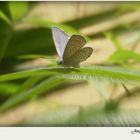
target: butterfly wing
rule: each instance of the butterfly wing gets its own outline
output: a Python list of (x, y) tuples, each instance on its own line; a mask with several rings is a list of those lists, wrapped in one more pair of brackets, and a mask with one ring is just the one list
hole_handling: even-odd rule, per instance
[(55, 46), (60, 59), (61, 61), (63, 58), (63, 54), (69, 39), (69, 36), (62, 30), (56, 27), (52, 27), (52, 33)]
[(86, 44), (86, 41), (82, 36), (78, 35), (72, 35), (69, 40), (64, 51), (63, 58), (63, 63), (65, 63), (70, 60), (68, 59), (73, 55), (79, 50)]
[(80, 62), (84, 61), (89, 57), (90, 57), (93, 51), (94, 50), (90, 47), (84, 47), (86, 48), (82, 48), (79, 50), (69, 58), (69, 61), (65, 62), (64, 65), (69, 66), (71, 66), (78, 67)]

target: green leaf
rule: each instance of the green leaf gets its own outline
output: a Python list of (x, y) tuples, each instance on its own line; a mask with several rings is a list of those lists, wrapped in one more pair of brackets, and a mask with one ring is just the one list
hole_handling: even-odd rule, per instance
[(137, 53), (129, 50), (118, 50), (112, 54), (108, 59), (107, 62), (112, 63), (125, 63), (129, 61), (127, 60), (134, 60), (136, 62), (140, 62), (140, 54)]
[[(30, 54), (42, 54), (49, 55), (55, 52), (55, 47), (54, 47), (52, 38), (51, 33), (49, 29), (41, 28), (36, 28), (34, 29), (22, 30), (14, 32), (12, 39), (12, 40), (8, 46), (8, 50), (6, 56), (9, 57), (16, 57), (21, 55)], [(11, 61), (10, 63), (12, 63)]]
[(78, 33), (78, 31), (74, 28), (71, 26), (64, 24), (60, 23), (62, 24), (58, 23), (56, 23), (49, 21), (45, 19), (37, 18), (26, 18), (22, 20), (24, 21), (23, 22), (30, 24), (39, 26), (40, 27), (46, 27), (51, 29), (52, 26), (56, 26), (62, 29), (67, 32), (72, 33)]
[(53, 78), (49, 78), (45, 80), (39, 84), (31, 88), (28, 88), (30, 89), (24, 91), (24, 90), (14, 96), (13, 96), (6, 101), (2, 106), (1, 104), (0, 111), (4, 111), (10, 108), (11, 107), (15, 106), (15, 105), (25, 101), (32, 98), (33, 96), (38, 95), (36, 96), (43, 94), (44, 92), (46, 93), (51, 90), (65, 83), (67, 81), (63, 78), (59, 78), (51, 77)]
[(12, 36), (12, 29), (9, 25), (4, 23), (0, 23), (0, 64), (2, 60), (5, 56), (6, 55), (8, 46)]
[(121, 44), (117, 38), (111, 33), (109, 32), (105, 32), (107, 33), (104, 33), (107, 38), (111, 40), (114, 44), (117, 50), (122, 50), (123, 48), (122, 44)]
[(12, 83), (1, 83), (0, 86), (0, 95), (11, 95), (15, 94), (15, 93), (18, 89), (18, 87), (19, 85)]
[(40, 54), (28, 54), (26, 55), (21, 55), (16, 58), (21, 59), (37, 59), (42, 58), (49, 59), (53, 59), (52, 56), (40, 55), (42, 54), (38, 55)]
[(122, 3), (124, 4), (119, 4), (117, 5), (119, 10), (122, 11), (127, 11), (140, 9), (140, 7), (139, 3), (135, 2), (137, 3), (124, 3), (126, 4)]
[(1, 82), (5, 81), (14, 80), (15, 80), (28, 77), (32, 76), (32, 74), (37, 70), (30, 70), (32, 71), (28, 70), (27, 71), (17, 72), (9, 74), (5, 74), (0, 76), (1, 78)]
[[(37, 18), (26, 18), (22, 21), (29, 24), (36, 25), (40, 27), (45, 27), (50, 29), (54, 26), (56, 26), (65, 31), (66, 33), (71, 34), (81, 34), (77, 29), (67, 24), (57, 23), (52, 22), (45, 19)], [(88, 40), (86, 41), (91, 41), (91, 39), (83, 34), (83, 36)]]
[(105, 111), (104, 108), (96, 108), (92, 106), (93, 107), (88, 107), (84, 109), (83, 109), (79, 115), (80, 120), (78, 122), (79, 125), (84, 126), (103, 126), (126, 126), (140, 126), (140, 110), (127, 110), (123, 109), (112, 111)]
[(114, 67), (109, 67), (97, 66), (93, 66), (95, 67), (90, 67), (72, 68), (65, 68), (53, 67), (37, 69), (21, 71), (22, 72), (18, 72), (2, 75), (0, 77), (0, 82), (5, 81), (14, 80), (29, 77), (41, 75), (45, 77), (46, 76), (50, 75), (54, 75), (58, 77), (58, 78), (61, 77), (69, 79), (80, 80), (106, 80), (112, 82), (123, 83), (121, 82), (131, 83), (140, 82), (140, 72), (138, 71), (130, 70), (122, 68)]
[(29, 4), (26, 2), (9, 2), (8, 4), (11, 15), (12, 18), (14, 22), (20, 19), (21, 18), (28, 12), (29, 8)]
[(36, 83), (42, 79), (44, 78), (42, 76), (38, 76), (36, 77), (29, 77), (19, 88), (16, 93), (16, 94), (20, 94), (19, 93), (27, 90), (33, 86), (34, 84), (35, 86), (35, 82)]
[(0, 10), (0, 18), (4, 20), (4, 21), (10, 25), (11, 25), (11, 22), (7, 16)]

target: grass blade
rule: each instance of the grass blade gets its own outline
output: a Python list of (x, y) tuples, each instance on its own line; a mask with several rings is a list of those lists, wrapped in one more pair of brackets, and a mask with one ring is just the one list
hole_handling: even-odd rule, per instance
[(4, 20), (4, 21), (10, 25), (11, 25), (11, 22), (9, 18), (0, 10), (0, 18)]
[(57, 79), (59, 78), (51, 77), (53, 78), (50, 78), (46, 80), (45, 80), (39, 84), (32, 88), (31, 88), (28, 90), (21, 92), (17, 95), (17, 94), (14, 96), (13, 96), (8, 100), (0, 107), (0, 111), (4, 111), (16, 105), (17, 104), (18, 104), (32, 98), (32, 96), (43, 94), (44, 92), (48, 93), (47, 92), (61, 85), (62, 83), (63, 85), (66, 81), (65, 79), (61, 78)]
[(138, 71), (130, 70), (122, 68), (114, 67), (109, 67), (97, 66), (93, 66), (95, 67), (90, 67), (72, 68), (65, 68), (53, 67), (38, 69), (29, 70), (18, 72), (13, 73), (9, 74), (1, 75), (0, 78), (0, 82), (8, 81), (11, 80), (15, 80), (28, 77), (36, 76), (40, 75), (44, 76), (51, 75), (55, 75), (59, 78), (61, 77), (69, 79), (80, 80), (106, 80), (111, 82), (122, 83), (133, 83), (140, 82), (140, 72)]

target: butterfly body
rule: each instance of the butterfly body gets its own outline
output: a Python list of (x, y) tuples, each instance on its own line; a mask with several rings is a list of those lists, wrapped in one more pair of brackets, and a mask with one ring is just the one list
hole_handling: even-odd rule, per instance
[(86, 60), (92, 53), (93, 51), (94, 50), (90, 47), (84, 47), (85, 43), (86, 45), (86, 40), (80, 35), (73, 35), (70, 37), (63, 31), (56, 27), (52, 27), (52, 32), (53, 38), (55, 45), (59, 58), (58, 64), (59, 64), (65, 67), (79, 67), (79, 63)]

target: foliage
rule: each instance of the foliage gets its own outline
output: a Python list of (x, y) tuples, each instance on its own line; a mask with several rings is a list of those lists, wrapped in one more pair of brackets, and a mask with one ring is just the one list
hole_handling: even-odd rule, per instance
[[(109, 10), (100, 12), (92, 15), (83, 17), (79, 19), (78, 18), (71, 21), (56, 23), (47, 19), (39, 18), (35, 18), (28, 16), (33, 7), (39, 3), (23, 2), (5, 2), (0, 4), (0, 69), (0, 111), (3, 113), (33, 99), (39, 100), (43, 95), (50, 94), (52, 90), (57, 90), (66, 86), (70, 87), (71, 82), (82, 81), (91, 82), (95, 85), (97, 90), (103, 94), (108, 92), (103, 88), (99, 90), (99, 83), (100, 81), (112, 83), (116, 85), (123, 85), (126, 92), (124, 97), (128, 97), (127, 92), (128, 91), (126, 85), (130, 85), (135, 88), (139, 86), (140, 82), (140, 74), (139, 67), (135, 64), (139, 64), (140, 60), (140, 54), (131, 48), (129, 49), (116, 37), (122, 33), (134, 32), (139, 29), (138, 22), (139, 24), (139, 18), (129, 20), (129, 23), (121, 23), (120, 21), (114, 26), (110, 28), (100, 28), (102, 22), (108, 23), (110, 18), (114, 17), (118, 18), (124, 16), (131, 11), (136, 15), (140, 6), (136, 5), (130, 6), (132, 4), (120, 4)], [(84, 108), (79, 106), (68, 106), (62, 105), (55, 108), (55, 110), (48, 111), (38, 115), (34, 118), (30, 118), (19, 124), (22, 125), (74, 125), (83, 126), (87, 125), (98, 126), (129, 126), (133, 125), (135, 126), (140, 125), (139, 120), (139, 110), (133, 113), (137, 115), (133, 115), (131, 110), (123, 110), (119, 109), (119, 105), (120, 101), (107, 98), (105, 102), (98, 103), (96, 108), (89, 106)], [(54, 58), (55, 50), (51, 33), (51, 27), (55, 25), (63, 29), (69, 33), (83, 34), (88, 41), (92, 41), (93, 38), (102, 38), (109, 39), (113, 44), (116, 50), (107, 60), (98, 66), (94, 65), (88, 66), (82, 66), (79, 68), (63, 68), (55, 65)], [(41, 57), (47, 61), (51, 60), (51, 64), (43, 67), (35, 68), (31, 66), (26, 68), (23, 64), (28, 63), (32, 63), (32, 60), (38, 60)], [(87, 29), (92, 29), (92, 25), (97, 25), (100, 29), (95, 32), (97, 33), (88, 34), (81, 32)], [(34, 27), (36, 28), (29, 28), (28, 26)], [(22, 69), (19, 65), (23, 65)], [(26, 28), (21, 28), (20, 25)]]

